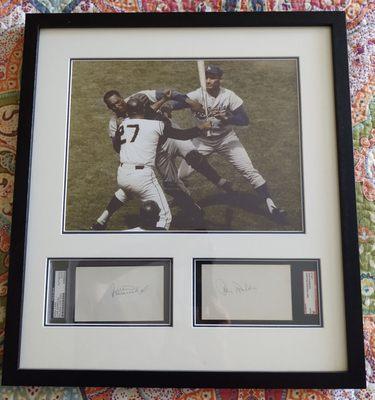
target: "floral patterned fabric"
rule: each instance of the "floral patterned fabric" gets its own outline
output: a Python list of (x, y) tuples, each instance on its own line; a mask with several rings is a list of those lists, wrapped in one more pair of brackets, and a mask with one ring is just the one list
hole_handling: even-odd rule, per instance
[(284, 11), (345, 10), (347, 18), (350, 75), (356, 188), (358, 215), (362, 289), (367, 377), (368, 390), (272, 390), (250, 389), (229, 390), (195, 389), (88, 388), (0, 387), (0, 398), (4, 400), (32, 399), (65, 400), (85, 399), (94, 400), (145, 400), (289, 400), (314, 400), (375, 399), (375, 125), (375, 99), (374, 95), (375, 73), (375, 38), (373, 34), (375, 25), (375, 3), (371, 0), (148, 0), (0, 0), (0, 342), (0, 350), (2, 354), (9, 260), (8, 256), (12, 213), (12, 202), (17, 130), (20, 68), (22, 60), (23, 32), (25, 13), (116, 12), (166, 12), (183, 11), (187, 12), (234, 11)]

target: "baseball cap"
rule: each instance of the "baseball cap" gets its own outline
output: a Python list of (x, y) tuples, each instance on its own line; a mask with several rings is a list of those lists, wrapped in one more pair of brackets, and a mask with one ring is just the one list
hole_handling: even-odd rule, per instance
[(214, 78), (221, 78), (223, 74), (223, 72), (221, 68), (215, 65), (208, 65), (206, 68), (205, 72), (207, 73), (205, 74)]

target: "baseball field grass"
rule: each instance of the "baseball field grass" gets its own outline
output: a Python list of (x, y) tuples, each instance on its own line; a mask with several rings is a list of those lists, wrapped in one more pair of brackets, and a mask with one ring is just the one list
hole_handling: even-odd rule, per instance
[[(232, 90), (243, 99), (245, 108), (250, 118), (250, 126), (234, 128), (255, 166), (267, 181), (271, 195), (277, 205), (287, 212), (285, 221), (275, 221), (266, 215), (263, 202), (259, 199), (250, 185), (229, 163), (226, 159), (216, 154), (210, 156), (209, 161), (223, 177), (231, 181), (236, 193), (229, 195), (224, 194), (196, 172), (189, 177), (186, 183), (193, 197), (204, 209), (204, 227), (209, 230), (268, 231), (303, 231), (303, 192), (301, 164), (301, 137), (299, 117), (298, 70), (297, 61), (290, 59), (276, 60), (251, 59), (247, 60), (224, 60), (206, 61), (221, 67), (224, 72), (222, 86)], [(102, 101), (104, 93), (112, 89), (117, 90), (125, 97), (142, 90), (173, 88), (185, 94), (199, 87), (197, 62), (193, 60), (158, 61), (104, 60), (75, 60), (72, 65), (68, 144), (68, 151), (65, 217), (65, 230), (87, 230), (101, 213), (117, 189), (116, 175), (119, 162), (108, 135), (108, 125), (111, 114)], [(132, 227), (132, 217), (138, 213), (139, 201), (133, 198), (112, 216), (106, 229), (121, 230)], [(188, 109), (174, 112), (173, 118), (183, 127), (193, 126), (193, 119)], [(173, 221), (171, 229), (182, 230), (190, 228), (181, 217), (181, 210), (172, 206)]]

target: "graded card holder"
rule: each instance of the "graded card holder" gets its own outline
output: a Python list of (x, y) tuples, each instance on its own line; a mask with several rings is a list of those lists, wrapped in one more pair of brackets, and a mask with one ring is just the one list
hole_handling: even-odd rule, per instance
[(171, 280), (171, 260), (164, 259), (160, 260), (98, 259), (50, 259), (48, 262), (45, 319), (45, 325), (110, 325), (114, 324), (144, 326), (153, 325), (172, 325), (171, 304), (172, 295)]
[(195, 311), (194, 326), (248, 326), (281, 327), (285, 326), (304, 327), (323, 327), (321, 292), (320, 287), (320, 260), (274, 259), (270, 260), (262, 259), (234, 259), (230, 260), (220, 259), (195, 259), (194, 264)]

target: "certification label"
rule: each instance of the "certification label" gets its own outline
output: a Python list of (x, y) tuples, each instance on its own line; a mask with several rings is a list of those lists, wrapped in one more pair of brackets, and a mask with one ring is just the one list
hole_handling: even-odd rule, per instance
[(318, 315), (318, 295), (317, 280), (317, 276), (316, 271), (303, 271), (303, 280), (304, 302), (304, 311), (305, 315)]
[(65, 318), (65, 313), (66, 291), (66, 271), (62, 270), (57, 270), (59, 271), (55, 271), (54, 281), (53, 304), (53, 314), (52, 318)]

